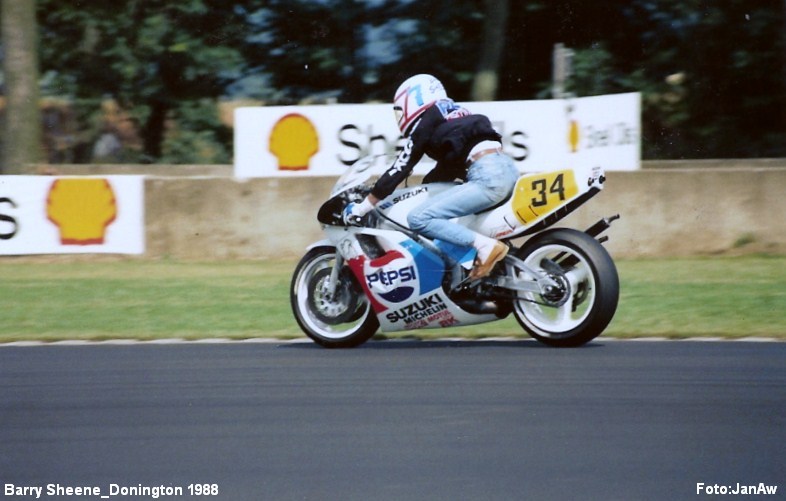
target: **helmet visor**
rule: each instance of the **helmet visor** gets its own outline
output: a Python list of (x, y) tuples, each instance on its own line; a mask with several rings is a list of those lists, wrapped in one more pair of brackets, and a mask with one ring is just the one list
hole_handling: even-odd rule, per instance
[(402, 107), (400, 106), (394, 106), (393, 108), (395, 116), (396, 122), (400, 127), (400, 125), (404, 117), (404, 112)]

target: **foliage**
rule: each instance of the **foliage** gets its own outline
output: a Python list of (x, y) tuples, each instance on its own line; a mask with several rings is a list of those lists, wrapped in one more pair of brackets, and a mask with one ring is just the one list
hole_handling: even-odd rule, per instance
[(175, 164), (179, 163), (196, 164), (202, 163), (221, 164), (231, 163), (230, 153), (225, 146), (231, 141), (231, 130), (218, 120), (214, 101), (207, 99), (197, 101), (186, 101), (177, 106), (175, 110), (178, 120), (169, 127), (163, 143), (161, 162)]
[(661, 106), (658, 113), (650, 113), (645, 120), (662, 122), (660, 128), (667, 133), (679, 132), (680, 140), (673, 147), (663, 144), (660, 153), (689, 157), (786, 156), (783, 139), (786, 132), (786, 86), (783, 78), (786, 59), (784, 20), (786, 5), (772, 1), (753, 3), (742, 0), (730, 0), (720, 3), (709, 3), (696, 0), (678, 3), (660, 0), (635, 2), (630, 11), (631, 24), (639, 30), (647, 77), (650, 82), (661, 82), (670, 75), (679, 74), (683, 76), (680, 88), (683, 100), (679, 130), (669, 126), (669, 106)]
[(436, 0), (429, 2), (417, 2), (405, 9), (401, 10), (400, 15), (411, 23), (412, 31), (397, 42), (402, 59), (390, 63), (380, 70), (386, 88), (380, 97), (386, 101), (392, 100), (392, 94), (398, 84), (412, 74), (423, 72), (437, 75), (455, 99), (468, 100), (470, 95), (472, 83), (478, 63), (476, 54), (480, 53), (484, 17), (483, 2), (476, 0)]
[(360, 102), (371, 99), (390, 99), (391, 88), (412, 73), (426, 71), (444, 75), (450, 81), (456, 67), (461, 65), (463, 48), (461, 42), (469, 27), (463, 20), (478, 13), (473, 1), (450, 2), (443, 0), (428, 2), (381, 0), (373, 2), (359, 2), (352, 0), (270, 0), (256, 17), (261, 36), (254, 39), (255, 49), (248, 55), (256, 68), (270, 75), (272, 85), (280, 91), (280, 99), (288, 103), (306, 98), (333, 99), (343, 102)]
[[(467, 100), (482, 51), (482, 28), (488, 2), (481, 0), (362, 0), (181, 0), (78, 1), (38, 0), (41, 58), (46, 93), (95, 100), (111, 96), (138, 121), (148, 161), (194, 160), (191, 139), (207, 145), (213, 160), (228, 158), (231, 150), (226, 130), (186, 116), (197, 109), (206, 114), (210, 103), (233, 92), (279, 104), (332, 100), (343, 102), (387, 101), (400, 80), (418, 71), (439, 75), (456, 100)], [(500, 71), (497, 100), (544, 98), (551, 78), (551, 54), (555, 42), (575, 49), (573, 91), (579, 95), (635, 91), (643, 92), (643, 141), (645, 158), (786, 156), (786, 4), (779, 0), (707, 2), (703, 0), (609, 0), (605, 2), (531, 0), (511, 3), (505, 34), (506, 45)], [(177, 123), (177, 136), (164, 139), (167, 120)]]
[[(81, 98), (98, 98), (110, 96), (131, 112), (140, 125), (145, 154), (151, 162), (161, 158), (166, 121), (171, 115), (178, 121), (180, 111), (192, 107), (191, 102), (204, 103), (203, 98), (220, 98), (227, 85), (243, 74), (245, 66), (241, 50), (250, 34), (244, 5), (239, 2), (226, 2), (219, 0), (182, 0), (174, 3), (161, 0), (66, 2), (55, 0), (38, 0), (43, 69), (50, 74), (50, 87), (59, 94)], [(189, 122), (184, 119), (180, 125), (184, 127)]]
[[(553, 4), (544, 2), (531, 11), (519, 10), (513, 26), (533, 27), (524, 34), (509, 34), (509, 44), (518, 45), (526, 55), (536, 46), (538, 52), (545, 52), (551, 43), (562, 42), (575, 49), (573, 91), (579, 95), (632, 91), (643, 92), (643, 137), (645, 158), (681, 158), (786, 156), (786, 21), (786, 5), (772, 0), (753, 4), (744, 0), (721, 2), (654, 0), (583, 2), (577, 0)], [(548, 73), (542, 64), (526, 66), (541, 74), (541, 90), (548, 81)], [(503, 89), (505, 96), (513, 97), (511, 79)], [(529, 86), (538, 85), (529, 78)], [(509, 60), (507, 68), (515, 64)]]

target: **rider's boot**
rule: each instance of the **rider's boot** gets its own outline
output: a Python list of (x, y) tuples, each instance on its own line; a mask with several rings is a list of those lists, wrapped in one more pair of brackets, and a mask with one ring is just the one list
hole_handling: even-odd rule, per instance
[(508, 246), (503, 243), (488, 237), (482, 235), (478, 235), (475, 240), (474, 246), (477, 251), (477, 255), (475, 265), (470, 274), (470, 279), (477, 279), (482, 278), (488, 275), (496, 264), (504, 258), (509, 250)]

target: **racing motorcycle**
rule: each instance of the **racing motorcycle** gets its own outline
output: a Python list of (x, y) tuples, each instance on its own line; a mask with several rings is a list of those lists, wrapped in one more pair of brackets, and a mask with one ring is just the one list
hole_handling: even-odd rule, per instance
[[(326, 238), (311, 245), (294, 270), (290, 292), (291, 306), (298, 325), (315, 343), (328, 348), (346, 348), (358, 346), (370, 339), (379, 329), (386, 333), (418, 329), (463, 326), (499, 320), (511, 314), (529, 335), (548, 346), (569, 347), (581, 346), (601, 334), (616, 313), (620, 286), (616, 266), (602, 244), (608, 237), (599, 237), (619, 215), (601, 219), (585, 231), (551, 226), (601, 191), (606, 178), (602, 168), (575, 168), (521, 175), (509, 199), (480, 213), (455, 219), (461, 225), (510, 245), (508, 253), (485, 278), (470, 279), (476, 250), (425, 237), (407, 228), (407, 213), (452, 185), (446, 182), (398, 188), (363, 219), (363, 226), (345, 226), (341, 213), (349, 202), (360, 202), (371, 191), (372, 181), (387, 165), (371, 156), (356, 162), (339, 179), (317, 214)], [(519, 247), (513, 244), (512, 239), (525, 239)]]

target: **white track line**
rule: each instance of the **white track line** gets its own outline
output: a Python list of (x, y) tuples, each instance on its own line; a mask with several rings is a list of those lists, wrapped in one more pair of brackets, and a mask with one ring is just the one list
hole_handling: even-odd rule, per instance
[[(0, 348), (7, 347), (69, 346), (121, 346), (154, 345), (201, 344), (306, 344), (313, 343), (308, 338), (287, 339), (265, 338), (231, 339), (227, 338), (210, 338), (191, 340), (180, 338), (169, 338), (167, 339), (146, 340), (124, 339), (91, 341), (90, 340), (34, 341), (17, 341), (0, 343)], [(595, 340), (602, 342), (757, 342), (784, 342), (786, 339), (759, 337), (750, 337), (729, 339), (718, 337), (694, 337), (675, 339), (659, 337), (624, 338), (602, 337)], [(471, 342), (475, 343), (508, 341), (513, 342), (526, 340), (530, 338), (494, 337), (477, 339), (457, 338), (440, 338), (420, 340), (424, 342)], [(384, 342), (412, 342), (413, 339), (401, 339), (391, 338)]]

